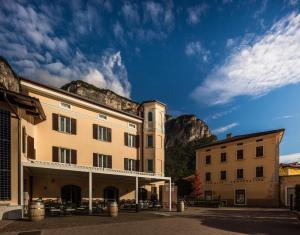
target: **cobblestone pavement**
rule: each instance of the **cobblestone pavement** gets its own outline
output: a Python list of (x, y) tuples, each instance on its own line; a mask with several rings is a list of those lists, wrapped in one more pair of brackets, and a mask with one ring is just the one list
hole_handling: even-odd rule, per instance
[(190, 208), (183, 213), (171, 212), (152, 212), (130, 213), (122, 213), (116, 218), (112, 218), (104, 216), (81, 216), (59, 217), (47, 218), (43, 221), (39, 222), (15, 221), (0, 229), (0, 234), (19, 234), (30, 235), (27, 231), (35, 232), (31, 235), (40, 234), (46, 235), (61, 234), (83, 235), (94, 234), (127, 235), (151, 235), (172, 235), (176, 234), (193, 235), (206, 234), (210, 235), (225, 234), (287, 234), (287, 235), (300, 234), (300, 222), (288, 210), (276, 209), (244, 208), (223, 208), (219, 209), (203, 208)]

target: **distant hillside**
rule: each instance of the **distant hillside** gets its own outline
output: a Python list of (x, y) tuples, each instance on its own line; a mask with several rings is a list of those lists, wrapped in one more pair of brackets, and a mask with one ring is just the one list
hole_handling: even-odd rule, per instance
[(108, 89), (99, 88), (91, 84), (85, 82), (81, 80), (77, 80), (66, 84), (60, 88), (67, 91), (90, 99), (100, 103), (105, 104), (114, 108), (127, 112), (135, 114), (139, 113), (138, 112), (137, 108), (138, 110), (139, 103), (133, 101), (127, 98), (123, 97)]
[(166, 140), (165, 144), (166, 148), (168, 148), (177, 145), (184, 145), (193, 141), (195, 141), (204, 138), (210, 137), (212, 134), (209, 128), (205, 122), (199, 119), (194, 115), (182, 115), (176, 118), (168, 118), (165, 125), (166, 129)]
[(183, 115), (176, 118), (168, 118), (166, 125), (166, 140), (165, 147), (166, 145), (165, 156), (165, 163), (166, 175), (171, 177), (175, 182), (194, 173), (195, 171), (195, 145), (207, 144), (218, 139), (211, 132), (209, 128), (205, 122), (199, 119), (194, 115)]

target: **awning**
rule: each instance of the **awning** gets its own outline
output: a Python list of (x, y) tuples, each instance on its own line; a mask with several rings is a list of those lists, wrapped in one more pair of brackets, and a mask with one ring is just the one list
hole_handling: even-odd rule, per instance
[(36, 98), (23, 94), (11, 91), (1, 88), (0, 89), (0, 101), (6, 102), (10, 105), (13, 105), (25, 110), (27, 114), (33, 116), (37, 122), (40, 122), (46, 120), (46, 116), (41, 105), (39, 100)]

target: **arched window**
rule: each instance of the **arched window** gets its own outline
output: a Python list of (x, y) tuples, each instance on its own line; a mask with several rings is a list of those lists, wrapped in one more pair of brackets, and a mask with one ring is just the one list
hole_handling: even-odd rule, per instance
[(148, 112), (148, 121), (151, 122), (153, 121), (153, 116), (152, 112)]

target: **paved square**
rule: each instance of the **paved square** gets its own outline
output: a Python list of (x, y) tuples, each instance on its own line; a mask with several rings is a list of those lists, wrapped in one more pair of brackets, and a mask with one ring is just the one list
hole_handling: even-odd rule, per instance
[(242, 208), (223, 208), (219, 209), (205, 208), (189, 208), (185, 213), (170, 212), (152, 212), (130, 213), (122, 213), (116, 218), (112, 218), (104, 216), (81, 216), (59, 217), (47, 218), (43, 221), (37, 222), (15, 221), (1, 228), (0, 233), (7, 234), (17, 234), (21, 231), (41, 231), (41, 234), (51, 235), (56, 234), (70, 234), (74, 235), (89, 234), (100, 234), (123, 235), (128, 234), (137, 235), (141, 234), (146, 235), (164, 235), (185, 234), (183, 235), (216, 234), (277, 234), (300, 235), (300, 223), (288, 210), (278, 209)]

